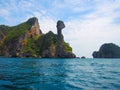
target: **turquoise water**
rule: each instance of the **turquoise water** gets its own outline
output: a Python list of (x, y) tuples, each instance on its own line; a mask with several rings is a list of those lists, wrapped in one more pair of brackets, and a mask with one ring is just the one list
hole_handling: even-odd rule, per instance
[(0, 90), (120, 90), (120, 59), (40, 59), (16, 58), (0, 58)]

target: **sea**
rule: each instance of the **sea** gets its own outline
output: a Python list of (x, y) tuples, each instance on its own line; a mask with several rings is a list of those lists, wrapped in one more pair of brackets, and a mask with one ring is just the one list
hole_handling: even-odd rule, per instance
[(55, 59), (46, 58), (40, 59), (42, 58), (0, 58), (0, 90), (120, 90), (120, 59), (78, 59), (80, 58), (69, 59), (65, 58), (59, 59), (53, 58)]

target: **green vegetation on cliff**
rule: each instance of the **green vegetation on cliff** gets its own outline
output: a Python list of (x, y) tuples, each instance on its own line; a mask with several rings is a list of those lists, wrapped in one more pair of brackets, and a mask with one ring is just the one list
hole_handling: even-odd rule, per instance
[(72, 48), (70, 47), (68, 43), (64, 42), (63, 41), (64, 48), (65, 46), (65, 51), (70, 52), (72, 52)]
[(37, 55), (38, 57), (39, 53), (39, 48), (36, 44), (34, 39), (32, 38), (27, 38), (26, 41), (27, 42), (25, 46), (23, 46), (22, 51), (24, 53), (31, 53), (33, 55)]
[(4, 41), (8, 42), (19, 37), (19, 36), (23, 35), (30, 29), (30, 25), (26, 23), (23, 23), (21, 24), (13, 27), (9, 27), (6, 34), (6, 40)]
[(57, 38), (57, 34), (56, 36), (52, 31), (48, 32), (47, 34), (43, 35), (39, 38), (38, 43), (40, 47), (40, 55), (44, 50), (48, 49), (51, 45), (56, 45), (58, 40)]
[[(60, 43), (59, 40), (58, 36), (51, 31), (48, 32), (48, 33), (41, 36), (37, 42), (38, 46), (40, 47), (39, 50), (41, 52), (39, 52), (42, 56), (42, 53), (46, 50), (48, 50), (48, 53), (51, 48), (55, 48), (56, 51), (57, 49), (57, 48), (61, 43), (62, 47), (61, 49), (62, 49), (66, 52), (72, 52), (72, 49), (69, 45), (69, 44), (63, 41)], [(58, 51), (54, 52), (55, 53)], [(54, 50), (53, 49), (53, 51), (54, 51)]]
[(3, 33), (4, 34), (6, 38), (5, 39), (5, 43), (7, 43), (12, 40), (18, 38), (20, 36), (25, 34), (28, 30), (29, 28), (30, 30), (30, 25), (25, 22), (25, 23), (20, 24), (16, 26), (11, 27), (3, 25), (0, 25), (0, 35)]

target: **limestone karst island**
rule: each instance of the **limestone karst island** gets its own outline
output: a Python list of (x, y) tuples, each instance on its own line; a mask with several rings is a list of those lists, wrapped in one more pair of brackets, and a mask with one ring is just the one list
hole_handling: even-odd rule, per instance
[(120, 47), (117, 45), (113, 43), (106, 43), (104, 44), (100, 47), (99, 51), (94, 51), (92, 55), (94, 59), (95, 58), (120, 58)]
[(31, 18), (25, 22), (22, 23), (16, 26), (11, 27), (9, 26), (4, 25), (0, 25), (0, 56), (9, 57), (32, 57), (49, 58), (74, 58), (77, 56), (72, 52), (72, 48), (69, 45), (69, 44), (64, 41), (64, 36), (62, 34), (62, 29), (66, 27), (65, 26), (64, 22), (59, 20), (57, 23), (56, 28), (57, 26), (57, 34), (55, 34), (51, 31), (45, 34), (43, 34), (39, 26), (38, 18), (34, 17), (32, 18)]

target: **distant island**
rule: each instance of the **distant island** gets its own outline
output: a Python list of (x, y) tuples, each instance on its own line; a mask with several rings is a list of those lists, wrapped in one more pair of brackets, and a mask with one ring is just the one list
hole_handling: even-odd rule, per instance
[(119, 46), (112, 43), (107, 43), (103, 44), (100, 48), (99, 51), (94, 51), (92, 55), (93, 57), (94, 58), (120, 58), (120, 47)]
[(64, 37), (62, 33), (62, 29), (66, 27), (65, 26), (64, 22), (60, 20), (58, 21), (56, 26), (57, 28), (57, 34), (55, 34), (51, 31), (45, 34), (43, 34), (39, 26), (38, 18), (34, 17), (32, 18), (31, 18), (25, 22), (22, 23), (16, 26), (11, 27), (9, 26), (4, 25), (0, 25), (0, 56), (11, 57), (32, 57), (49, 58), (74, 58), (77, 56), (72, 52), (72, 48), (69, 45), (69, 44), (64, 41)]

